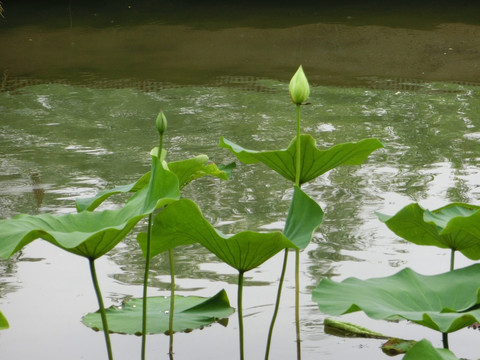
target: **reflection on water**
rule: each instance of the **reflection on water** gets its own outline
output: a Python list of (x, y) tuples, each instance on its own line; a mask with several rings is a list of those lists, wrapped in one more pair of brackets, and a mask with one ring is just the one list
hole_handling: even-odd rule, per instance
[[(405, 266), (432, 273), (444, 270), (445, 254), (415, 248), (395, 239), (374, 216), (375, 211), (392, 213), (408, 203), (416, 201), (427, 207), (436, 208), (448, 202), (478, 202), (480, 189), (478, 173), (480, 88), (474, 86), (440, 83), (424, 83), (412, 90), (376, 88), (313, 86), (310, 105), (304, 108), (303, 128), (316, 138), (319, 147), (377, 136), (384, 144), (386, 149), (373, 153), (365, 165), (358, 167), (341, 167), (304, 186), (305, 191), (317, 200), (325, 210), (325, 219), (313, 242), (302, 254), (302, 292), (305, 359), (313, 359), (333, 353), (316, 345), (330, 341), (321, 332), (322, 316), (310, 301), (310, 291), (324, 275), (338, 279), (353, 275), (366, 277), (392, 273)], [(222, 136), (253, 149), (270, 149), (287, 146), (293, 136), (294, 122), (286, 83), (274, 80), (238, 77), (232, 85), (174, 87), (148, 92), (130, 88), (116, 89), (97, 89), (59, 84), (47, 84), (23, 87), (11, 92), (0, 92), (0, 135), (2, 146), (0, 178), (0, 213), (3, 218), (19, 213), (53, 212), (60, 213), (75, 211), (72, 199), (91, 195), (99, 190), (134, 181), (149, 168), (149, 151), (157, 142), (153, 127), (158, 109), (164, 109), (169, 121), (166, 143), (171, 161), (205, 152), (217, 163), (229, 163), (233, 156), (216, 146)], [(227, 234), (249, 229), (282, 229), (291, 194), (290, 183), (260, 165), (247, 166), (239, 164), (231, 181), (221, 182), (217, 179), (201, 179), (185, 187), (184, 196), (194, 199), (211, 222)], [(175, 252), (179, 292), (207, 294), (215, 288), (226, 287), (233, 300), (236, 274), (199, 246), (194, 245)], [(106, 294), (113, 302), (135, 294), (142, 283), (143, 259), (133, 235), (109, 254), (111, 285), (106, 284)], [(247, 296), (252, 289), (246, 305), (247, 326), (266, 329), (274, 296), (281, 258), (276, 257), (259, 269), (246, 274)], [(161, 293), (169, 288), (169, 265), (165, 256), (157, 256), (152, 266), (152, 290)], [(287, 329), (291, 328), (290, 310), (293, 279), (287, 279), (284, 318), (280, 320), (278, 340), (294, 344)], [(3, 278), (0, 294), (3, 299), (19, 287), (7, 283), (15, 275), (17, 262), (1, 262)], [(211, 339), (196, 335), (208, 344), (222, 336), (228, 343), (235, 330), (234, 324)], [(258, 335), (259, 340), (248, 339), (256, 355), (263, 352), (264, 333)], [(112, 198), (104, 206), (117, 207), (123, 198)], [(189, 358), (187, 349), (178, 349), (178, 359)], [(0, 300), (0, 305), (6, 316), (11, 305)], [(58, 280), (68, 287), (68, 281), (60, 274)], [(377, 359), (383, 358), (376, 349), (371, 349)], [(268, 308), (258, 312), (258, 305)], [(9, 347), (3, 341), (0, 348)]]

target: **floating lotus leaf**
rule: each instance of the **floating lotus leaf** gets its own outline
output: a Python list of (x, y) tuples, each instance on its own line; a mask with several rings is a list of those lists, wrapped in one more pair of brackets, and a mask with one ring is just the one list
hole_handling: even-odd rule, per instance
[[(158, 227), (158, 237), (152, 238), (151, 245), (151, 251), (152, 257), (170, 248), (183, 244), (198, 242), (225, 262), (239, 271), (248, 271), (258, 266), (283, 249), (296, 246), (280, 232), (260, 233), (249, 231), (241, 232), (232, 236), (226, 236), (214, 228), (203, 216), (199, 208), (193, 201), (186, 199), (181, 199), (164, 208), (155, 218), (154, 227)], [(139, 237), (139, 242), (145, 255), (146, 238)]]
[(429, 276), (420, 275), (408, 268), (388, 277), (363, 280), (355, 278), (349, 278), (339, 283), (324, 278), (313, 292), (313, 300), (318, 303), (319, 308), (323, 313), (331, 315), (340, 315), (358, 311), (362, 311), (371, 318), (388, 320), (402, 318), (444, 333), (453, 332), (479, 321), (480, 317), (480, 309), (475, 307), (480, 301), (478, 277), (480, 273), (480, 263), (468, 267), (437, 275)]
[[(187, 332), (195, 329), (202, 328), (222, 319), (228, 318), (234, 311), (229, 302), (226, 292), (223, 290), (211, 298), (206, 298), (194, 296), (174, 296), (175, 304), (173, 327), (173, 332)], [(124, 303), (119, 307), (113, 306), (106, 310), (106, 313), (110, 332), (125, 334), (131, 334), (142, 335), (142, 298), (137, 298)], [(157, 334), (164, 333), (169, 331), (169, 319), (170, 297), (149, 297), (147, 300), (147, 334)], [(100, 313), (96, 312), (87, 314), (83, 319), (83, 323), (87, 326), (97, 330), (103, 329)]]
[(425, 210), (417, 204), (411, 204), (406, 206), (396, 214), (392, 216), (381, 214), (377, 214), (380, 220), (384, 222), (395, 234), (413, 243), (420, 245), (431, 245), (443, 248), (447, 248), (462, 252), (466, 256), (472, 260), (476, 260), (480, 259), (480, 207), (461, 203), (454, 203), (432, 211)]
[(459, 360), (452, 352), (447, 349), (438, 349), (434, 348), (430, 342), (426, 340), (421, 340), (410, 348), (406, 354), (403, 358), (403, 360), (455, 360)]
[[(210, 175), (224, 180), (228, 180), (236, 164), (234, 162), (226, 165), (217, 165), (213, 163), (208, 163), (209, 159), (207, 155), (200, 155), (190, 159), (173, 162), (163, 165), (178, 177), (179, 185), (180, 190), (190, 182), (201, 177)], [(150, 178), (151, 172), (148, 172), (135, 182), (130, 184), (116, 187), (115, 188), (101, 191), (93, 197), (87, 198), (81, 198), (76, 200), (76, 206), (78, 211), (92, 211), (98, 207), (101, 203), (111, 196), (117, 194), (122, 193), (135, 192), (140, 190), (148, 185)], [(165, 151), (162, 151), (162, 160), (164, 156)], [(151, 151), (154, 154), (155, 149)]]
[(178, 179), (174, 174), (163, 168), (157, 158), (153, 156), (152, 167), (152, 173), (155, 175), (150, 178), (149, 186), (144, 188), (131, 197), (123, 208), (116, 210), (107, 210), (99, 212), (85, 212), (56, 216), (48, 214), (35, 215), (18, 215), (10, 219), (0, 220), (0, 257), (7, 258), (35, 239), (42, 238), (72, 253), (92, 259), (96, 259), (109, 251), (128, 234), (141, 218), (159, 208), (179, 198)]
[[(300, 185), (315, 178), (340, 165), (361, 165), (373, 151), (384, 146), (376, 139), (365, 139), (355, 143), (346, 143), (336, 145), (326, 150), (320, 150), (316, 148), (316, 141), (309, 135), (304, 134), (300, 136), (302, 161), (301, 168)], [(296, 161), (296, 137), (290, 144), (286, 150), (272, 151), (256, 151), (246, 149), (226, 139), (221, 138), (219, 146), (229, 149), (239, 160), (247, 164), (251, 164), (259, 162), (263, 163), (284, 177), (295, 183)]]
[(7, 320), (0, 310), (0, 330), (8, 329), (9, 328), (9, 324)]

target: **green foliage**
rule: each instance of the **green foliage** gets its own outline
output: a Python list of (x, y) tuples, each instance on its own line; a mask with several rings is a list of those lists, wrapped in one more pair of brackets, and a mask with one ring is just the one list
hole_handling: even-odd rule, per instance
[[(175, 305), (173, 329), (174, 332), (188, 332), (194, 329), (202, 328), (222, 319), (228, 318), (235, 310), (230, 306), (229, 300), (225, 291), (222, 290), (211, 298), (206, 298), (194, 296), (175, 296)], [(142, 299), (140, 298), (123, 303), (121, 307), (113, 306), (105, 310), (106, 312), (110, 331), (116, 333), (142, 335)], [(168, 333), (169, 329), (169, 319), (170, 297), (151, 297), (147, 298), (148, 310), (148, 317), (147, 334), (155, 334)], [(83, 324), (96, 330), (103, 330), (100, 314), (97, 312), (87, 314), (83, 319)]]
[(0, 257), (7, 258), (35, 239), (41, 238), (72, 253), (92, 259), (100, 257), (117, 245), (133, 228), (141, 218), (159, 208), (179, 198), (178, 180), (176, 176), (162, 166), (157, 158), (153, 156), (152, 167), (152, 173), (155, 175), (150, 178), (149, 185), (138, 192), (128, 200), (125, 206), (117, 210), (107, 210), (99, 212), (86, 212), (56, 216), (48, 214), (35, 215), (18, 215), (10, 219), (0, 220)]
[(406, 354), (403, 358), (403, 360), (455, 360), (459, 360), (453, 353), (446, 349), (438, 349), (434, 348), (430, 342), (426, 340), (421, 340), (412, 347)]
[[(235, 163), (231, 163), (226, 165), (217, 165), (210, 162), (207, 155), (199, 155), (194, 158), (168, 163), (168, 169), (177, 176), (180, 190), (193, 180), (205, 176), (213, 176), (223, 180), (229, 180), (232, 171), (235, 167)], [(136, 192), (146, 187), (149, 183), (151, 172), (147, 172), (138, 180), (134, 183), (113, 188), (101, 191), (93, 197), (77, 199), (76, 204), (78, 211), (92, 211), (98, 207), (101, 203), (111, 196), (120, 193)], [(164, 150), (161, 155), (165, 154)]]
[(7, 320), (1, 311), (0, 312), (0, 330), (8, 329), (9, 328), (9, 324)]
[(476, 260), (480, 259), (480, 207), (478, 206), (460, 203), (454, 203), (432, 211), (425, 210), (417, 204), (411, 204), (403, 208), (396, 214), (392, 216), (381, 214), (377, 214), (380, 220), (384, 222), (395, 234), (409, 241), (418, 245), (430, 245), (459, 251), (472, 260)]
[[(326, 150), (321, 150), (317, 149), (315, 140), (309, 135), (304, 134), (300, 136), (301, 154), (301, 166), (300, 185), (312, 180), (319, 176), (336, 167), (342, 165), (361, 165), (373, 151), (384, 146), (376, 139), (365, 139), (355, 143), (346, 143), (336, 145)], [(240, 161), (247, 164), (251, 164), (261, 162), (281, 175), (291, 181), (295, 183), (296, 165), (296, 137), (290, 144), (286, 150), (264, 151), (256, 151), (246, 149), (226, 139), (221, 138), (219, 146), (229, 149)]]
[(286, 237), (300, 249), (304, 249), (310, 242), (313, 236), (314, 231), (319, 227), (323, 220), (324, 213), (320, 206), (312, 199), (302, 191), (299, 187), (295, 186), (292, 200), (290, 206), (285, 227), (283, 232)]
[(480, 301), (479, 285), (477, 279), (480, 268), (480, 263), (469, 267), (431, 276), (426, 276), (418, 274), (407, 268), (389, 277), (360, 280), (356, 278), (349, 278), (340, 283), (335, 282), (328, 279), (323, 279), (313, 292), (313, 300), (318, 303), (320, 310), (324, 313), (331, 315), (340, 315), (358, 311), (362, 311), (371, 318), (378, 319), (392, 320), (402, 318), (444, 333), (454, 332), (480, 320), (480, 310), (475, 307)]
[[(293, 248), (296, 246), (280, 232), (262, 233), (247, 231), (241, 232), (230, 237), (223, 234), (212, 226), (203, 216), (199, 208), (192, 200), (182, 199), (171, 204), (161, 211), (155, 218), (151, 248), (152, 257), (168, 249), (179, 245), (197, 242), (219, 257), (223, 261), (239, 271), (248, 271), (258, 266), (283, 249), (289, 247)], [(146, 237), (141, 235), (138, 239), (145, 255)]]

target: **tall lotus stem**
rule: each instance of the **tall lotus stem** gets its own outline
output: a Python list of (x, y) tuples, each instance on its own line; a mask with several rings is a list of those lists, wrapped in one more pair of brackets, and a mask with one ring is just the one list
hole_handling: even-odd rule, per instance
[[(300, 132), (301, 106), (308, 99), (310, 92), (310, 88), (302, 67), (301, 65), (290, 81), (289, 90), (292, 101), (296, 106), (296, 157), (295, 161), (296, 167), (295, 185), (300, 188), (301, 184), (301, 143)], [(295, 250), (295, 258), (296, 262), (295, 267), (295, 317), (296, 331), (297, 353), (297, 359), (301, 360), (301, 341), (300, 332), (299, 289), (300, 285), (299, 280), (299, 273), (300, 251), (297, 247)]]
[(171, 278), (171, 294), (170, 298), (169, 321), (169, 355), (172, 356), (173, 354), (173, 326), (174, 306), (175, 302), (174, 298), (175, 294), (175, 274), (174, 263), (173, 250), (169, 249), (170, 274)]
[[(146, 343), (147, 321), (147, 297), (148, 281), (150, 269), (151, 253), (151, 239), (153, 220), (153, 214), (151, 213), (148, 218), (147, 238), (145, 270), (144, 275), (143, 289), (142, 312), (142, 340), (141, 359), (145, 360), (146, 354)], [(167, 127), (167, 120), (163, 112), (160, 112), (156, 119), (156, 123), (155, 123), (157, 130), (159, 133), (159, 146), (157, 156), (159, 161), (161, 161), (161, 156), (163, 144), (163, 136), (165, 131)]]
[(89, 264), (91, 276), (97, 298), (100, 313), (102, 321), (103, 330), (105, 338), (106, 348), (107, 346), (108, 359), (113, 360), (113, 357), (109, 332), (108, 323), (102, 296), (99, 285), (96, 273), (95, 264), (95, 259), (89, 258)]
[(147, 235), (146, 256), (145, 268), (144, 277), (143, 288), (142, 311), (142, 338), (141, 359), (145, 360), (146, 354), (146, 346), (147, 324), (147, 294), (149, 273), (150, 269), (151, 247), (151, 238), (152, 228), (153, 214), (149, 214), (148, 221)]
[(237, 306), (238, 310), (239, 335), (240, 356), (240, 360), (244, 360), (244, 339), (243, 316), (242, 304), (243, 294), (243, 289), (244, 271), (239, 271), (238, 282)]
[(275, 322), (278, 314), (280, 301), (286, 269), (287, 262), (288, 256), (288, 249), (285, 249), (284, 258), (281, 274), (278, 287), (276, 301), (274, 311), (271, 322), (268, 335), (265, 356), (265, 360), (268, 360), (273, 332)]

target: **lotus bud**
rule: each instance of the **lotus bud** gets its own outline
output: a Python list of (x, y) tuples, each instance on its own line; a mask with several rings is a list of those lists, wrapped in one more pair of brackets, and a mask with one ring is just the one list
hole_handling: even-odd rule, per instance
[(289, 88), (290, 96), (293, 102), (298, 105), (305, 103), (309, 96), (310, 92), (308, 81), (304, 73), (301, 64), (297, 71), (290, 81)]
[(167, 120), (162, 110), (157, 117), (156, 120), (156, 127), (160, 135), (163, 135), (167, 128)]

